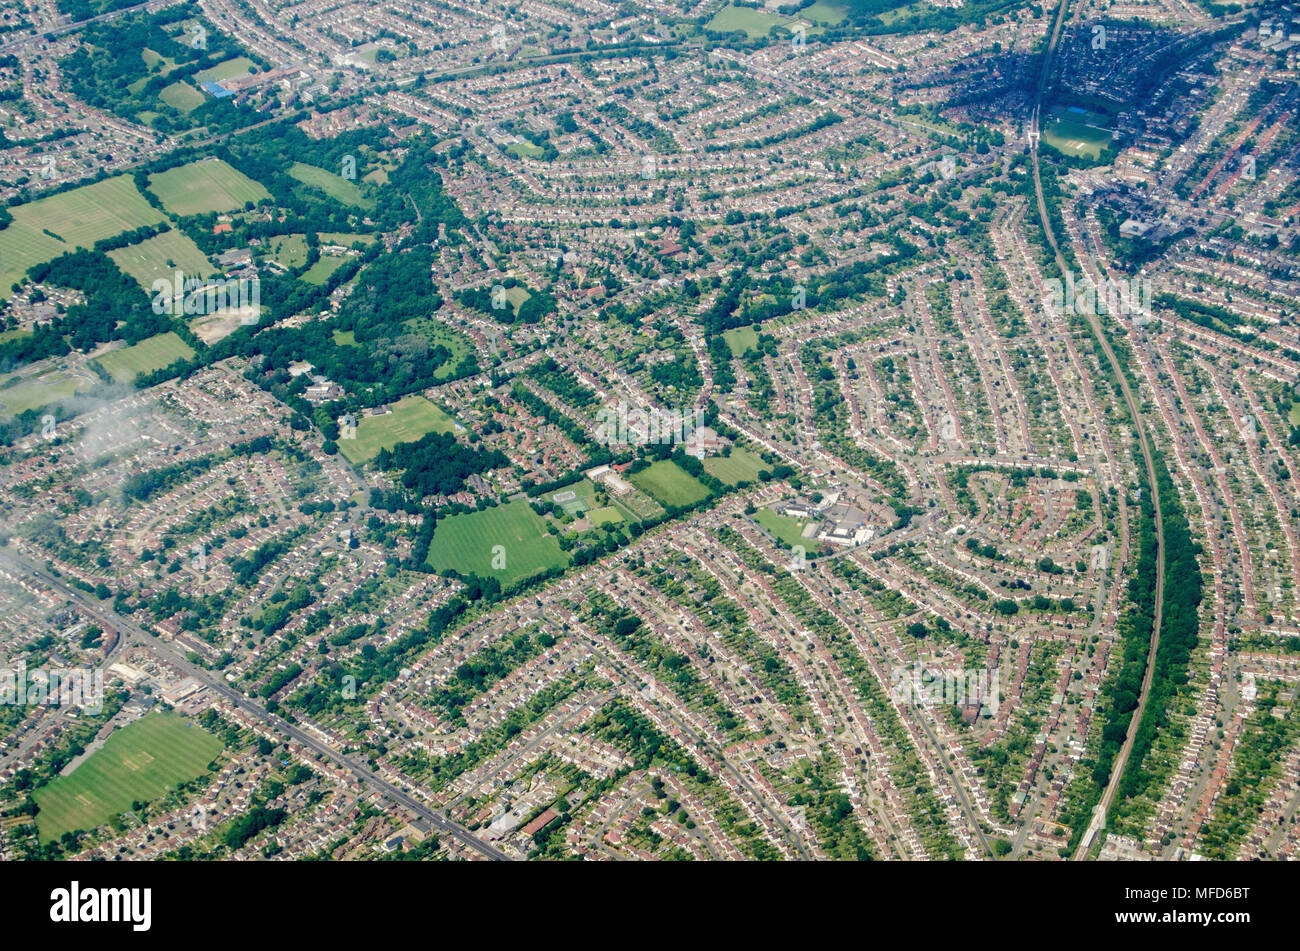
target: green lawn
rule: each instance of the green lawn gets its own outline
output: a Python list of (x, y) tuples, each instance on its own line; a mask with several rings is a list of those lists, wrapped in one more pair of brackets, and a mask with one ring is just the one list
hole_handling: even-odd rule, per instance
[[(568, 559), (557, 540), (546, 532), (545, 523), (526, 501), (521, 500), (486, 510), (439, 519), (429, 550), (428, 563), (437, 570), (451, 568), (461, 573), (498, 578), (503, 588), (548, 569), (567, 565)], [(493, 559), (500, 554), (505, 556), (505, 568), (498, 570), (493, 567)]]
[(708, 497), (709, 491), (705, 486), (670, 460), (661, 460), (655, 462), (642, 471), (630, 476), (629, 480), (662, 504), (669, 506), (686, 506), (695, 504)]
[(602, 526), (607, 524), (620, 523), (624, 521), (623, 516), (619, 509), (613, 506), (605, 506), (591, 511), (588, 516), (593, 524), (597, 526)]
[(751, 327), (741, 327), (728, 330), (723, 333), (724, 340), (730, 349), (733, 356), (739, 357), (749, 350), (758, 347), (758, 333)]
[(728, 457), (717, 456), (709, 457), (702, 462), (705, 470), (728, 486), (732, 486), (742, 482), (752, 482), (757, 480), (759, 471), (768, 467), (759, 456), (749, 450), (733, 447)]
[(174, 280), (175, 271), (181, 271), (186, 279), (193, 277), (206, 278), (215, 273), (208, 259), (187, 235), (174, 229), (127, 247), (108, 252), (109, 256), (124, 273), (136, 279), (147, 292), (151, 292), (153, 282), (159, 278)]
[(59, 402), (74, 395), (77, 388), (76, 382), (60, 371), (55, 370), (35, 379), (28, 380), (6, 388), (0, 388), (0, 411), (5, 415), (17, 415), (28, 410)]
[(355, 183), (332, 172), (307, 164), (296, 162), (289, 171), (290, 176), (307, 185), (320, 189), (332, 198), (341, 203), (363, 208), (368, 210), (374, 208), (375, 202), (366, 196)]
[(300, 275), (300, 280), (315, 285), (323, 285), (333, 273), (349, 259), (345, 257), (328, 255), (322, 255), (313, 265)]
[(802, 532), (808, 521), (781, 515), (768, 508), (758, 510), (753, 517), (755, 521), (774, 536), (792, 546), (801, 545), (806, 549), (811, 549), (817, 547), (819, 543), (813, 538), (806, 539), (802, 537)]
[(319, 232), (318, 237), (321, 244), (333, 244), (350, 249), (353, 244), (359, 242), (363, 245), (369, 245), (376, 240), (375, 235), (369, 234), (347, 233), (335, 233)]
[(453, 421), (445, 412), (422, 396), (412, 394), (392, 405), (393, 412), (380, 416), (358, 418), (355, 438), (338, 440), (340, 452), (353, 463), (362, 463), (374, 457), (383, 448), (391, 449), (399, 443), (416, 441), (430, 432), (449, 432), (453, 430)]
[(246, 57), (237, 57), (225, 61), (213, 67), (196, 73), (193, 78), (195, 83), (201, 83), (211, 81), (219, 81), (244, 76), (253, 70), (255, 63)]
[(1057, 107), (1048, 113), (1042, 129), (1043, 142), (1065, 155), (1087, 158), (1092, 161), (1100, 161), (1112, 145), (1112, 134), (1098, 124), (1105, 118), (1095, 113), (1075, 113)]
[(269, 258), (286, 269), (293, 269), (303, 266), (306, 262), (308, 255), (308, 248), (305, 234), (291, 234), (278, 236), (268, 239), (267, 249)]
[(176, 332), (167, 332), (146, 339), (135, 345), (112, 351), (95, 358), (97, 363), (117, 382), (132, 382), (136, 377), (168, 366), (180, 359), (191, 360), (196, 353)]
[(783, 17), (746, 7), (737, 7), (729, 5), (721, 9), (706, 25), (706, 29), (722, 33), (744, 31), (751, 39), (766, 36), (773, 28), (790, 23)]
[(9, 209), (14, 221), (0, 231), (0, 302), (8, 297), (13, 284), (24, 278), (29, 268), (79, 248), (90, 248), (97, 241), (146, 225), (156, 224), (164, 220), (162, 213), (149, 205), (136, 189), (131, 177), (123, 175), (41, 199)]
[(247, 202), (268, 200), (271, 196), (264, 187), (221, 160), (207, 159), (195, 162), (149, 177), (149, 187), (170, 213), (183, 216), (211, 212), (225, 212), (242, 208)]
[(163, 102), (175, 109), (186, 114), (204, 104), (205, 100), (204, 94), (189, 83), (182, 80), (171, 84), (161, 90), (158, 95)]
[(798, 11), (799, 16), (814, 22), (832, 26), (837, 25), (844, 20), (846, 11), (842, 6), (822, 0), (818, 0), (810, 6)]
[(222, 742), (185, 718), (170, 713), (152, 713), (113, 733), (101, 747), (68, 776), (60, 776), (32, 793), (38, 805), (37, 825), (41, 841), (57, 840), (67, 831), (95, 829), (117, 815), (130, 810), (133, 801), (152, 802), (180, 783), (198, 777), (223, 748)]

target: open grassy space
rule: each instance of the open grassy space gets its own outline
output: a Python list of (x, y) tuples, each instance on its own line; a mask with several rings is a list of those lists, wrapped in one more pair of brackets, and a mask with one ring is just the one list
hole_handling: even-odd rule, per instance
[(341, 233), (318, 232), (318, 237), (321, 245), (333, 244), (343, 247), (350, 248), (356, 243), (367, 245), (371, 244), (376, 240), (376, 236), (371, 234)]
[(151, 292), (153, 282), (159, 278), (174, 280), (175, 272), (180, 270), (187, 279), (191, 277), (206, 278), (216, 273), (207, 258), (188, 236), (176, 230), (170, 230), (145, 241), (109, 252), (108, 255), (123, 272), (136, 280), (147, 292)]
[(728, 5), (722, 8), (706, 25), (707, 29), (720, 32), (744, 31), (750, 38), (765, 37), (773, 28), (790, 23), (783, 17), (746, 7), (737, 7)]
[(819, 544), (815, 539), (802, 537), (802, 533), (808, 522), (779, 514), (767, 508), (758, 510), (753, 517), (756, 522), (777, 538), (792, 546), (801, 545), (807, 550), (814, 550)]
[(813, 22), (832, 26), (837, 25), (844, 20), (846, 11), (843, 7), (823, 0), (818, 0), (814, 4), (799, 11), (797, 15)]
[(289, 172), (292, 177), (305, 184), (322, 190), (332, 198), (344, 204), (360, 207), (368, 210), (373, 208), (375, 204), (373, 200), (366, 197), (355, 183), (332, 172), (307, 164), (295, 162)]
[(666, 506), (683, 506), (695, 504), (708, 496), (709, 492), (701, 483), (670, 460), (661, 460), (653, 463), (647, 468), (631, 476), (628, 480)]
[(267, 200), (271, 197), (264, 187), (241, 173), (222, 160), (208, 159), (195, 162), (151, 176), (149, 187), (170, 213), (183, 216), (211, 212), (224, 212), (242, 208), (246, 202)]
[(308, 255), (308, 248), (305, 234), (290, 234), (277, 236), (269, 239), (266, 246), (269, 259), (286, 269), (294, 269), (302, 266), (306, 263)]
[(333, 273), (348, 260), (345, 256), (322, 255), (313, 265), (300, 275), (300, 280), (315, 285), (323, 285)]
[(1042, 128), (1043, 142), (1065, 155), (1083, 157), (1093, 161), (1099, 161), (1112, 145), (1111, 133), (1099, 124), (1105, 119), (1098, 114), (1055, 107), (1049, 112)]
[(519, 158), (538, 159), (544, 154), (542, 149), (531, 142), (525, 140), (520, 142), (509, 145), (506, 149), (507, 152)]
[(181, 112), (187, 114), (205, 103), (204, 94), (189, 83), (182, 80), (171, 84), (160, 91), (158, 96), (164, 103)]
[(620, 523), (624, 521), (623, 516), (619, 509), (613, 506), (605, 506), (591, 511), (588, 515), (593, 525), (600, 526), (611, 524)]
[(410, 332), (424, 337), (433, 346), (444, 346), (450, 353), (449, 359), (434, 372), (435, 379), (444, 380), (453, 374), (457, 366), (472, 350), (470, 339), (454, 330), (446, 324), (436, 319), (422, 317), (409, 319), (403, 322), (403, 326)]
[(52, 841), (73, 830), (89, 830), (130, 809), (132, 801), (151, 802), (178, 784), (200, 776), (224, 747), (221, 741), (184, 717), (167, 713), (152, 713), (113, 733), (101, 747), (69, 775), (59, 777), (32, 793), (40, 808), (36, 823), (42, 841)]
[(354, 331), (346, 331), (335, 330), (331, 332), (333, 341), (337, 346), (357, 346)]
[(208, 69), (196, 73), (193, 78), (195, 83), (201, 83), (211, 81), (219, 81), (247, 75), (256, 65), (246, 57), (235, 57)]
[(12, 285), (24, 278), (29, 268), (79, 248), (90, 248), (97, 241), (146, 225), (156, 224), (164, 220), (162, 213), (149, 205), (137, 190), (130, 176), (122, 175), (8, 209), (14, 220), (0, 232), (0, 301), (10, 296)]
[(715, 456), (704, 459), (703, 464), (706, 471), (730, 487), (744, 481), (752, 482), (757, 480), (759, 471), (768, 467), (758, 455), (744, 448), (733, 447), (728, 457)]
[(723, 337), (733, 356), (738, 357), (742, 355), (747, 351), (756, 347), (758, 343), (758, 333), (751, 327), (740, 327), (728, 330), (723, 333)]
[(77, 388), (76, 382), (61, 371), (56, 370), (45, 373), (41, 377), (22, 381), (9, 387), (0, 387), (0, 415), (11, 416), (17, 415), (28, 410), (59, 402), (74, 395)]
[(135, 345), (108, 352), (94, 359), (117, 382), (132, 382), (137, 376), (161, 369), (180, 359), (192, 359), (195, 352), (176, 332), (169, 332), (148, 338)]
[[(567, 557), (555, 538), (546, 533), (545, 522), (526, 501), (521, 500), (486, 510), (439, 519), (429, 548), (428, 563), (437, 570), (452, 569), (465, 573), (497, 578), (504, 587), (553, 567), (561, 567), (567, 564)], [(494, 547), (500, 545), (504, 549), (505, 569), (493, 569)]]
[(340, 452), (353, 463), (362, 463), (374, 457), (383, 448), (391, 449), (399, 443), (415, 441), (430, 432), (451, 432), (455, 426), (447, 414), (422, 396), (411, 395), (391, 405), (393, 412), (380, 416), (358, 418), (355, 438), (338, 440)]

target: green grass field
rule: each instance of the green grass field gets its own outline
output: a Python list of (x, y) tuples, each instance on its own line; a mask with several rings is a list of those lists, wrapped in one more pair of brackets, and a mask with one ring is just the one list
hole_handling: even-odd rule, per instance
[(368, 245), (376, 241), (376, 236), (369, 234), (343, 233), (335, 233), (319, 232), (318, 237), (321, 244), (333, 244), (348, 248), (359, 241), (362, 245)]
[(313, 265), (300, 275), (300, 280), (313, 285), (323, 285), (333, 273), (349, 259), (345, 257), (322, 255)]
[(95, 358), (96, 362), (117, 382), (132, 382), (136, 377), (168, 366), (179, 359), (191, 360), (196, 353), (176, 332), (167, 332), (146, 339), (135, 345), (112, 351)]
[(752, 38), (765, 37), (773, 28), (789, 23), (785, 18), (762, 11), (744, 7), (729, 6), (723, 7), (705, 26), (708, 30), (726, 33), (729, 32), (742, 31)]
[(670, 460), (661, 460), (653, 463), (642, 471), (630, 476), (629, 481), (666, 506), (685, 506), (694, 504), (708, 497), (709, 493), (705, 486)]
[(1076, 113), (1058, 108), (1050, 111), (1043, 126), (1042, 135), (1043, 142), (1065, 155), (1087, 158), (1092, 161), (1100, 161), (1112, 144), (1111, 132), (1099, 125), (1106, 118), (1095, 113)]
[(216, 273), (207, 258), (188, 236), (176, 230), (170, 230), (160, 235), (130, 246), (112, 251), (107, 254), (123, 272), (137, 280), (147, 292), (151, 292), (153, 281), (159, 278), (174, 280), (174, 274), (178, 269), (186, 278), (195, 277), (206, 278)]
[(588, 515), (593, 525), (600, 526), (623, 522), (624, 518), (619, 509), (613, 506), (605, 506), (591, 511)]
[(375, 202), (364, 195), (355, 183), (332, 172), (307, 164), (296, 162), (289, 171), (290, 176), (307, 185), (320, 189), (332, 198), (341, 203), (370, 210), (375, 206)]
[(193, 78), (195, 83), (201, 83), (211, 81), (217, 81), (245, 76), (252, 71), (255, 65), (252, 60), (245, 57), (237, 57), (222, 62), (213, 67), (196, 73)]
[(271, 196), (264, 187), (221, 160), (208, 159), (194, 162), (150, 177), (150, 189), (159, 199), (170, 213), (183, 216), (211, 212), (225, 212), (242, 208), (247, 201), (267, 201)]
[[(14, 220), (0, 232), (0, 301), (8, 298), (14, 283), (23, 279), (30, 267), (78, 249), (92, 247), (95, 242), (142, 226), (155, 224), (164, 220), (164, 216), (141, 196), (130, 177), (125, 174), (9, 209)], [(59, 237), (45, 233), (45, 228)]]
[(60, 371), (55, 370), (46, 373), (39, 378), (28, 380), (6, 388), (0, 388), (0, 409), (3, 415), (17, 415), (28, 410), (59, 402), (74, 395), (77, 388), (76, 382)]
[(741, 327), (728, 330), (723, 333), (723, 337), (733, 356), (738, 357), (742, 355), (747, 351), (756, 347), (758, 343), (758, 333), (751, 327)]
[(768, 467), (760, 457), (746, 449), (734, 447), (728, 457), (714, 456), (703, 460), (704, 469), (729, 487), (745, 481), (752, 482), (757, 480), (759, 471)]
[[(557, 540), (546, 532), (545, 523), (526, 501), (521, 500), (493, 508), (438, 520), (429, 550), (428, 563), (437, 570), (452, 569), (464, 573), (497, 578), (504, 587), (553, 567), (564, 567), (568, 560)], [(499, 545), (503, 550), (506, 566), (500, 570), (493, 569), (494, 548)]]
[(269, 258), (286, 269), (293, 269), (303, 266), (306, 262), (308, 254), (308, 248), (305, 234), (291, 234), (278, 236), (268, 240), (267, 250)]
[(422, 396), (412, 395), (392, 404), (393, 412), (382, 416), (358, 418), (355, 438), (338, 440), (340, 452), (353, 463), (362, 463), (374, 457), (383, 448), (391, 449), (399, 443), (416, 441), (430, 432), (449, 432), (453, 430), (453, 421), (446, 413)]
[(810, 6), (798, 11), (799, 16), (814, 22), (832, 26), (837, 25), (844, 20), (846, 11), (841, 6), (822, 0), (818, 0)]
[(165, 87), (159, 92), (158, 96), (164, 103), (181, 112), (187, 114), (205, 103), (204, 94), (189, 83), (182, 80), (171, 84)]
[(781, 515), (769, 509), (765, 508), (759, 510), (753, 517), (755, 521), (774, 536), (792, 546), (801, 544), (807, 550), (811, 550), (817, 547), (819, 543), (814, 539), (803, 539), (802, 532), (808, 522)]
[(113, 733), (102, 747), (69, 775), (58, 777), (32, 794), (39, 807), (37, 825), (41, 841), (57, 840), (67, 831), (94, 829), (118, 814), (129, 811), (133, 801), (150, 802), (181, 783), (199, 776), (224, 747), (220, 740), (179, 715), (154, 712)]

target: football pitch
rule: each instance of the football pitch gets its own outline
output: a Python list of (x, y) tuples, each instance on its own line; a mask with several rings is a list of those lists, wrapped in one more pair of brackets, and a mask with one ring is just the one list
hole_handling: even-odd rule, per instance
[(661, 460), (655, 462), (647, 468), (630, 476), (630, 481), (662, 504), (669, 506), (685, 506), (694, 504), (708, 497), (709, 493), (705, 486), (670, 460)]
[(32, 266), (82, 248), (90, 248), (97, 241), (146, 225), (156, 224), (164, 220), (163, 215), (144, 200), (129, 176), (118, 176), (12, 208), (13, 221), (0, 232), (0, 302), (8, 297), (15, 282), (21, 281)]
[(382, 448), (391, 449), (399, 443), (416, 441), (431, 432), (449, 432), (453, 430), (453, 421), (446, 413), (423, 397), (417, 395), (406, 397), (392, 405), (392, 412), (381, 416), (358, 418), (355, 438), (339, 438), (338, 443), (340, 452), (352, 463), (362, 463), (376, 456)]
[(183, 216), (212, 212), (225, 212), (243, 208), (246, 202), (268, 200), (271, 196), (262, 185), (246, 176), (222, 160), (208, 159), (191, 163), (150, 177), (148, 187), (170, 213)]
[(152, 713), (113, 733), (103, 745), (68, 776), (60, 776), (32, 793), (39, 808), (37, 827), (42, 842), (59, 839), (66, 831), (95, 829), (116, 815), (130, 810), (133, 801), (147, 802), (156, 799), (180, 783), (198, 777), (223, 748), (222, 742), (185, 718), (171, 713)]
[[(568, 559), (557, 540), (546, 532), (545, 523), (527, 501), (519, 500), (505, 505), (438, 520), (429, 550), (428, 563), (437, 570), (451, 568), (459, 572), (498, 579), (503, 588), (548, 569), (567, 565)], [(493, 567), (494, 557), (504, 558), (504, 567), (499, 569)]]
[(143, 340), (138, 344), (102, 354), (94, 359), (117, 382), (131, 382), (139, 375), (153, 372), (168, 366), (180, 359), (188, 360), (194, 357), (195, 351), (175, 332), (167, 332)]
[(178, 231), (170, 230), (162, 234), (130, 246), (112, 251), (107, 254), (121, 270), (141, 284), (147, 293), (151, 293), (153, 281), (163, 277), (172, 282), (178, 269), (186, 277), (207, 278), (215, 272), (207, 258), (188, 236)]

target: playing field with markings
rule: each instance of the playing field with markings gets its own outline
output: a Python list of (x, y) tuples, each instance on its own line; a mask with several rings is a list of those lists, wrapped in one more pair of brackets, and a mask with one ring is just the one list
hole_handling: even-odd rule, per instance
[(153, 372), (168, 366), (180, 359), (188, 360), (194, 358), (195, 352), (176, 332), (169, 332), (148, 338), (135, 345), (108, 352), (94, 359), (116, 382), (132, 382), (139, 375)]
[(415, 395), (406, 397), (392, 405), (392, 412), (384, 415), (358, 418), (355, 439), (339, 438), (338, 443), (340, 451), (346, 458), (355, 463), (365, 462), (374, 457), (383, 448), (391, 449), (399, 443), (416, 441), (431, 432), (451, 432), (454, 427), (452, 419), (442, 410), (422, 396)]
[(171, 213), (184, 216), (210, 212), (225, 212), (242, 208), (247, 201), (267, 201), (271, 196), (262, 185), (246, 176), (222, 160), (206, 159), (150, 176), (149, 189)]
[(90, 248), (97, 241), (146, 225), (156, 224), (164, 220), (162, 213), (148, 204), (129, 176), (118, 176), (9, 209), (14, 220), (0, 232), (0, 301), (8, 298), (14, 283), (23, 279), (30, 267), (81, 248)]
[[(552, 567), (564, 567), (569, 560), (555, 538), (546, 532), (546, 523), (526, 501), (520, 500), (505, 505), (470, 513), (439, 519), (429, 550), (428, 563), (437, 570), (451, 568), (460, 572), (498, 579), (503, 588)], [(494, 546), (502, 546), (497, 553), (505, 557), (505, 567), (499, 570), (493, 567)]]
[(132, 801), (150, 802), (180, 783), (200, 776), (223, 748), (223, 742), (187, 719), (171, 713), (152, 713), (113, 733), (101, 747), (68, 776), (61, 776), (32, 793), (39, 808), (36, 825), (42, 842), (58, 839), (67, 831), (94, 829), (114, 816), (130, 810)]
[(729, 486), (735, 485), (741, 482), (751, 482), (757, 480), (759, 471), (768, 467), (759, 456), (743, 448), (733, 448), (727, 457), (715, 456), (703, 460), (703, 466), (707, 472)]
[(662, 504), (670, 506), (682, 506), (694, 504), (708, 497), (709, 491), (705, 486), (670, 460), (661, 460), (655, 462), (647, 468), (630, 476), (629, 480)]
[(185, 278), (206, 278), (216, 273), (207, 258), (194, 242), (182, 232), (171, 230), (134, 245), (112, 251), (107, 254), (122, 271), (137, 280), (147, 292), (152, 293), (152, 283), (161, 277), (174, 281), (176, 271), (181, 271)]

